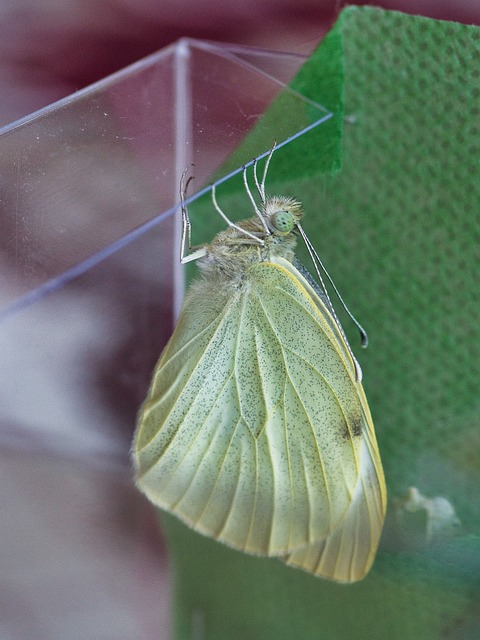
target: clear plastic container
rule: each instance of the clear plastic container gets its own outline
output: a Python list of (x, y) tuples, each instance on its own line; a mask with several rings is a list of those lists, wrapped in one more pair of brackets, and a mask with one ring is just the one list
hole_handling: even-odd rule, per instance
[[(137, 409), (144, 396), (154, 364), (171, 331), (175, 308), (183, 294), (176, 220), (180, 175), (194, 161), (197, 194), (220, 167), (229, 172), (267, 150), (274, 138), (282, 145), (330, 116), (318, 107), (318, 119), (312, 118), (312, 104), (284, 87), (304, 61), (301, 56), (188, 40), (184, 40), (82, 91), (0, 131), (1, 189), (0, 284), (0, 409), (1, 503), (0, 536), (4, 557), (0, 637), (42, 640), (133, 639), (168, 638), (168, 570), (154, 513), (133, 486), (128, 454)], [(282, 91), (285, 116), (273, 123), (261, 115)], [(254, 127), (259, 136), (251, 136), (232, 167), (224, 162)]]

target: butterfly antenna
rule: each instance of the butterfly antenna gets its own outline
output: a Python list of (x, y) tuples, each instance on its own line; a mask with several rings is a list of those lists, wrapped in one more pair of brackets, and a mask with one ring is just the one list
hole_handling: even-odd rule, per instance
[(276, 139), (274, 139), (272, 147), (266, 159), (261, 182), (259, 186), (257, 180), (257, 187), (259, 192), (262, 199), (262, 203), (264, 203), (266, 199), (265, 188), (265, 184), (270, 162), (277, 145)]
[(348, 308), (341, 296), (331, 277), (319, 257), (313, 246), (303, 230), (298, 224), (299, 228), (303, 239), (315, 265), (317, 274), (321, 280), (321, 277), (318, 268), (315, 263), (318, 263), (327, 277), (339, 300), (350, 318), (356, 326), (359, 331), (361, 339), (361, 346), (365, 348), (368, 346), (368, 337), (367, 333)]
[(330, 311), (346, 342), (350, 354), (355, 365), (357, 381), (360, 382), (362, 378), (362, 372), (360, 366), (352, 352), (337, 316), (320, 272), (320, 268), (326, 276), (339, 300), (346, 312), (357, 328), (360, 334), (361, 342), (361, 346), (365, 349), (368, 345), (368, 337), (367, 333), (351, 312), (344, 301), (333, 281), (303, 229), (299, 224), (296, 225), (306, 246), (312, 261), (321, 286), (329, 305)]
[(253, 172), (255, 184), (261, 200), (263, 206), (265, 203), (265, 195), (264, 190), (262, 193), (262, 187), (260, 181), (259, 183), (257, 167), (258, 169), (258, 163), (257, 158), (254, 158), (253, 163)]
[[(245, 188), (253, 207), (255, 212), (257, 216), (260, 220), (265, 231), (269, 235), (271, 233), (264, 218), (263, 214), (259, 208), (256, 202), (248, 183), (247, 176), (247, 168), (245, 165), (243, 168), (243, 180)], [(257, 175), (256, 170), (256, 165), (257, 161), (255, 158), (254, 163), (254, 177), (257, 188), (259, 188)]]

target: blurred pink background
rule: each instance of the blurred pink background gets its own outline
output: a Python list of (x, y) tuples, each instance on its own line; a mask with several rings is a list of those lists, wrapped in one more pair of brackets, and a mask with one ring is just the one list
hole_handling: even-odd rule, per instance
[[(225, 0), (221, 2), (181, 0), (102, 0), (4, 0), (0, 5), (0, 125), (5, 125), (79, 89), (185, 36), (250, 45), (269, 49), (309, 54), (313, 50), (345, 4), (340, 0)], [(374, 4), (385, 8), (471, 24), (480, 24), (480, 4), (475, 0), (385, 0), (377, 3), (353, 2), (349, 4)]]

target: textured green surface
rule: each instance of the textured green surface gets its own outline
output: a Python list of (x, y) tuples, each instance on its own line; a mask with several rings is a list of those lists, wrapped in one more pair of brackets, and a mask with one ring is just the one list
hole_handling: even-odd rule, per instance
[(330, 90), (334, 104), (340, 94), (334, 68), (343, 74), (344, 109), (343, 160), (341, 171), (330, 175), (316, 173), (314, 144), (309, 154), (297, 154), (294, 147), (279, 151), (277, 163), (287, 152), (306, 167), (301, 179), (283, 180), (281, 192), (303, 198), (309, 215), (305, 227), (352, 310), (369, 331), (370, 347), (358, 354), (358, 339), (348, 322), (343, 322), (364, 370), (364, 383), (376, 426), (391, 501), (412, 485), (428, 496), (445, 495), (454, 506), (464, 526), (460, 536), (447, 543), (399, 549), (387, 535), (370, 575), (358, 585), (338, 586), (288, 568), (273, 560), (248, 558), (189, 531), (172, 518), (162, 516), (175, 564), (175, 639), (202, 638), (208, 640), (277, 639), (451, 639), (474, 640), (480, 627), (480, 395), (477, 387), (480, 358), (480, 299), (478, 277), (480, 229), (478, 208), (480, 200), (480, 29), (367, 8), (345, 9), (335, 27), (309, 63), (324, 80), (317, 83), (303, 82), (302, 92), (321, 102)]

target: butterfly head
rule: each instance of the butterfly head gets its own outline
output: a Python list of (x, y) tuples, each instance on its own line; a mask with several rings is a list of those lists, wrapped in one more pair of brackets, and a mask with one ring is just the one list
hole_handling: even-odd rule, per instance
[(272, 234), (278, 236), (287, 236), (294, 231), (297, 225), (303, 216), (303, 211), (300, 203), (292, 198), (283, 196), (274, 196), (266, 199), (262, 212), (267, 225)]

